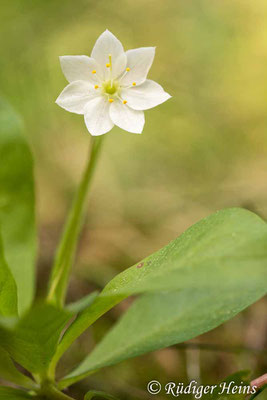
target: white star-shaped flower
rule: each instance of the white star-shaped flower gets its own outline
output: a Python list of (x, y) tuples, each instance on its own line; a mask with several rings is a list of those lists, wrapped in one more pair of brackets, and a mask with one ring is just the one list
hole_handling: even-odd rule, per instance
[(149, 70), (153, 62), (155, 51), (155, 47), (146, 47), (129, 50), (125, 52), (121, 43), (112, 33), (107, 30), (97, 39), (90, 58), (84, 55), (80, 56), (64, 56), (60, 58), (62, 70), (69, 83), (56, 100), (57, 104), (68, 111), (84, 115), (85, 123), (89, 132), (94, 136), (105, 134), (115, 125), (129, 132), (138, 133), (142, 132), (145, 120), (143, 111), (154, 107), (164, 102), (171, 97), (160, 85), (153, 81), (146, 79)]

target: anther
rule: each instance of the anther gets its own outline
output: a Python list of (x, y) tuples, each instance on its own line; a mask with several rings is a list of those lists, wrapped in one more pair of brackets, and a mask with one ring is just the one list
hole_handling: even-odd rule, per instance
[(123, 104), (126, 104), (127, 102), (127, 100), (123, 100)]
[(96, 72), (96, 70), (94, 70), (93, 69), (92, 74), (95, 74)]
[(128, 68), (127, 66), (126, 71), (129, 72), (130, 70), (129, 66)]
[(97, 89), (100, 87), (97, 85), (95, 85), (94, 88)]
[(108, 101), (111, 103), (114, 102), (114, 99), (110, 98)]
[(108, 69), (110, 67), (110, 63), (107, 63), (106, 66)]
[(133, 82), (132, 85), (135, 86), (136, 86), (136, 82)]

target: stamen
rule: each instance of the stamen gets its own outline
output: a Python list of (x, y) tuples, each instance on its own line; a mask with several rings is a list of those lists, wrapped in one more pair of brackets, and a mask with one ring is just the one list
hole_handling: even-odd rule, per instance
[(114, 99), (110, 98), (108, 101), (111, 103), (114, 102)]
[(97, 85), (95, 85), (94, 88), (97, 89), (100, 87)]
[(117, 98), (125, 105), (127, 102), (127, 100), (123, 100), (119, 94), (117, 94)]
[(123, 89), (128, 89), (133, 87), (131, 86), (135, 86), (137, 84), (135, 82), (131, 84), (131, 85), (123, 87)]
[(110, 68), (109, 72), (109, 76), (111, 81), (111, 86), (113, 86), (112, 71), (112, 56), (113, 55), (109, 54), (109, 63), (105, 65)]
[(96, 72), (98, 71), (95, 70), (93, 70), (91, 71), (94, 76), (95, 74), (95, 77), (97, 78), (99, 85), (102, 81), (102, 79), (100, 79), (100, 78), (97, 74)]
[(131, 68), (127, 67), (124, 72), (122, 76), (120, 78), (121, 81), (125, 76), (127, 73), (128, 71), (129, 73), (130, 69)]

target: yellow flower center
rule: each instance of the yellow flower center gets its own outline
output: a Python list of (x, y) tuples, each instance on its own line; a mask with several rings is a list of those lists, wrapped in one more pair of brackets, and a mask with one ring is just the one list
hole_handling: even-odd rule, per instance
[[(101, 82), (101, 86), (100, 86), (103, 95), (107, 96), (109, 102), (111, 103), (114, 101), (114, 97), (121, 100), (120, 101), (125, 105), (128, 101), (120, 98), (121, 91), (120, 82), (112, 78), (112, 56), (113, 55), (109, 54), (109, 62), (105, 64), (107, 65), (106, 66), (109, 70), (109, 77), (106, 81), (102, 82), (101, 81), (97, 75), (96, 75), (97, 79)], [(130, 67), (126, 67), (124, 74), (120, 77), (120, 80), (130, 71)], [(100, 88), (98, 84), (97, 83), (94, 87), (96, 89)], [(96, 70), (92, 70), (92, 74), (96, 74)], [(132, 82), (132, 86), (136, 86), (136, 82)]]
[(119, 83), (117, 81), (111, 80), (110, 80), (103, 82), (102, 85), (103, 92), (108, 94), (111, 95), (115, 94), (118, 91), (119, 87)]

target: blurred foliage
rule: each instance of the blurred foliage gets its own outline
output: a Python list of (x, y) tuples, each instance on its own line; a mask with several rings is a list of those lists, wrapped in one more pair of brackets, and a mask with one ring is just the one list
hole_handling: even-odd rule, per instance
[[(266, 72), (267, 50), (267, 4), (265, 0), (112, 0), (2, 0), (0, 20), (0, 91), (22, 116), (35, 157), (40, 238), (39, 273), (39, 296), (46, 290), (46, 280), (62, 225), (86, 158), (89, 139), (82, 117), (68, 113), (56, 106), (54, 101), (66, 83), (58, 61), (58, 55), (89, 54), (97, 37), (107, 28), (120, 38), (126, 49), (143, 46), (157, 45), (156, 58), (149, 77), (160, 83), (174, 97), (161, 106), (146, 112), (146, 123), (143, 135), (130, 134), (116, 128), (106, 136), (90, 202), (88, 217), (75, 266), (69, 300), (73, 301), (92, 290), (101, 288), (114, 274), (161, 247), (199, 219), (220, 208), (232, 206), (243, 206), (267, 218), (266, 164), (267, 148), (266, 124), (267, 78)], [(240, 350), (242, 347), (263, 348), (266, 343), (265, 301), (261, 301), (225, 325), (200, 338), (199, 342), (223, 345), (220, 351), (185, 349), (176, 346), (118, 365), (88, 379), (72, 389), (81, 394), (92, 388), (116, 393), (125, 399), (150, 398), (145, 391), (147, 382), (153, 378), (166, 383), (171, 380), (186, 381), (198, 377), (204, 382), (214, 382), (239, 369), (251, 368), (254, 377), (266, 369), (266, 353)], [(129, 303), (125, 302), (98, 322), (93, 331), (85, 335), (62, 364), (61, 373), (83, 357)]]

